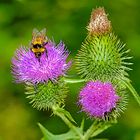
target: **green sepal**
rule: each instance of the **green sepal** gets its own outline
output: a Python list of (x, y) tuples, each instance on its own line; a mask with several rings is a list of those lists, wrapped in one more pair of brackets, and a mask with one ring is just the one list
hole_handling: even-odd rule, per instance
[(75, 140), (78, 139), (78, 138), (75, 133), (71, 130), (70, 130), (67, 132), (59, 135), (55, 135), (50, 132), (43, 126), (39, 123), (38, 124), (44, 136), (42, 139), (43, 140), (67, 140), (71, 139)]

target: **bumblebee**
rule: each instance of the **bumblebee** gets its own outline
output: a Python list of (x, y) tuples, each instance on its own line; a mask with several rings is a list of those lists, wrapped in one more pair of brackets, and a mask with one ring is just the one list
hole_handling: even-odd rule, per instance
[(47, 53), (47, 51), (45, 47), (45, 46), (48, 42), (47, 38), (46, 37), (46, 29), (44, 29), (40, 31), (36, 30), (38, 29), (33, 29), (32, 35), (31, 50), (35, 55), (37, 59), (38, 57), (40, 60), (41, 55), (45, 52)]

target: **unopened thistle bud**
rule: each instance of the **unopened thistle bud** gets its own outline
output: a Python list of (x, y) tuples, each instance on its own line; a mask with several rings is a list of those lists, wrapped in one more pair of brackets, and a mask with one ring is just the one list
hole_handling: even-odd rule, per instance
[(103, 8), (97, 8), (92, 12), (91, 17), (90, 24), (89, 22), (88, 29), (89, 33), (87, 37), (83, 43), (81, 48), (78, 53), (76, 57), (76, 68), (80, 76), (88, 80), (93, 80), (110, 81), (115, 78), (125, 77), (127, 74), (126, 70), (130, 69), (126, 66), (132, 64), (127, 62), (127, 60), (131, 58), (127, 56), (128, 50), (127, 52), (124, 48), (125, 45), (118, 40), (116, 36), (112, 33), (111, 32), (111, 24), (107, 17), (107, 16)]

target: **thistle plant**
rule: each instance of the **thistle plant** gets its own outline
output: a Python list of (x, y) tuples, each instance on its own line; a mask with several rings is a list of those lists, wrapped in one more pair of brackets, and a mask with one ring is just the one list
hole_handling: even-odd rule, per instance
[[(33, 37), (32, 41), (28, 47), (20, 47), (15, 53), (15, 55), (12, 60), (12, 73), (14, 78), (17, 83), (24, 83), (25, 85), (27, 97), (32, 105), (34, 107), (39, 110), (44, 110), (51, 109), (54, 115), (56, 115), (62, 119), (70, 129), (66, 134), (55, 135), (50, 132), (40, 124), (38, 124), (44, 135), (43, 140), (67, 140), (71, 139), (76, 140), (88, 140), (93, 137), (93, 138), (114, 124), (117, 123), (117, 119), (126, 108), (127, 100), (128, 89), (129, 89), (140, 106), (140, 97), (132, 86), (128, 76), (128, 70), (132, 69), (128, 67), (133, 63), (129, 62), (131, 58), (128, 53), (130, 51), (125, 49), (125, 44), (122, 43), (114, 33), (110, 22), (105, 12), (104, 8), (96, 8), (91, 14), (90, 22), (87, 27), (88, 34), (75, 58), (75, 63), (78, 76), (79, 74), (80, 79), (68, 79), (67, 71), (70, 67), (72, 65), (71, 61), (67, 62), (67, 58), (69, 53), (65, 46), (63, 42), (61, 42), (57, 45), (52, 41), (48, 37), (44, 36), (44, 29), (40, 32), (37, 31), (37, 34)], [(94, 122), (86, 131), (84, 128), (84, 118), (82, 121), (80, 127), (76, 122), (71, 115), (70, 112), (65, 110), (65, 103), (64, 101), (68, 92), (68, 84), (75, 83), (84, 82), (85, 86), (79, 91), (78, 100), (76, 101), (79, 108), (83, 112)]]

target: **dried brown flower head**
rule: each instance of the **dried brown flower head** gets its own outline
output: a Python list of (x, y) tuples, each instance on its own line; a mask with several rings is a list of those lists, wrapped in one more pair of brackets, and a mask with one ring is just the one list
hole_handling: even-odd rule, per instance
[(111, 22), (108, 20), (107, 15), (105, 12), (104, 8), (100, 8), (102, 7), (98, 8), (92, 11), (89, 25), (87, 26), (87, 30), (88, 30), (90, 35), (100, 35), (105, 34), (110, 32), (112, 27), (111, 26)]

